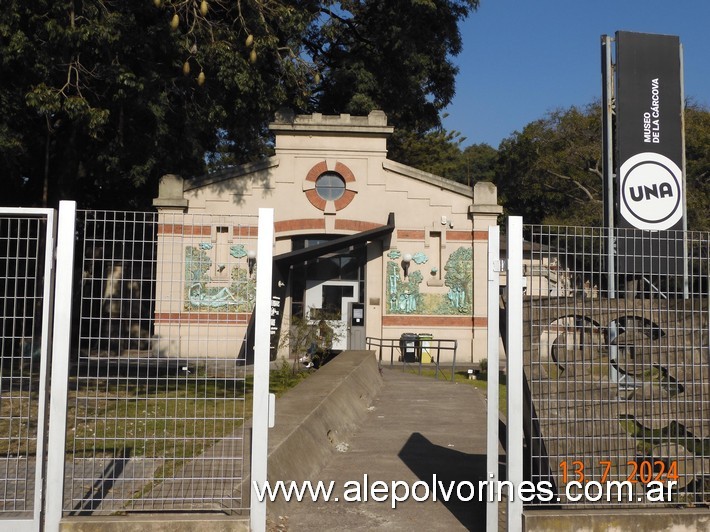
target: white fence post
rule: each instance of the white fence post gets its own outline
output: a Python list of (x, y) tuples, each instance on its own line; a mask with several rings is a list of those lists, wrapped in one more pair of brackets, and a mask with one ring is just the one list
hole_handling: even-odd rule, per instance
[(49, 412), (49, 425), (46, 486), (45, 532), (58, 532), (63, 508), (63, 499), (65, 456), (66, 422), (70, 343), (72, 323), (72, 298), (76, 208), (76, 203), (71, 201), (62, 201), (59, 208), (58, 223), (56, 267), (55, 277), (53, 339), (51, 365), (51, 396)]
[(254, 370), (251, 469), (250, 525), (252, 531), (263, 532), (266, 528), (266, 497), (260, 502), (257, 497), (255, 485), (262, 487), (267, 479), (268, 432), (270, 414), (269, 399), (270, 327), (272, 300), (273, 235), (274, 237), (273, 209), (259, 208), (257, 256), (258, 269), (257, 274), (254, 337)]
[[(507, 443), (506, 447), (507, 465), (507, 478), (515, 489), (523, 482), (523, 350), (522, 339), (523, 311), (522, 304), (525, 285), (523, 274), (523, 241), (521, 217), (509, 217), (507, 225), (507, 296), (506, 300), (507, 322), (506, 341), (507, 379)], [(507, 531), (522, 531), (522, 502), (515, 492), (507, 500)]]
[(500, 229), (497, 225), (488, 228), (488, 278), (487, 295), (488, 299), (487, 344), (487, 447), (488, 499), (486, 509), (486, 531), (491, 532), (498, 532), (498, 513), (499, 509), (498, 498), (499, 462), (499, 366), (500, 362), (499, 343), (499, 293), (501, 265), (500, 260)]

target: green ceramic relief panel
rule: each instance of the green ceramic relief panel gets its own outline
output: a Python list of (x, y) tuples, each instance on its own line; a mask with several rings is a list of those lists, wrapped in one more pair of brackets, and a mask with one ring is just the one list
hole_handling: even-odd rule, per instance
[(445, 285), (450, 288), (447, 296), (450, 313), (472, 313), (472, 307), (473, 276), (472, 267), (472, 248), (466, 247), (461, 247), (451, 254), (444, 268), (446, 273), (444, 277)]
[(250, 276), (246, 264), (242, 267), (238, 265), (231, 266), (229, 286), (225, 286), (223, 281), (218, 284), (214, 282), (209, 274), (213, 264), (213, 259), (207, 254), (212, 250), (212, 246), (205, 246), (201, 245), (197, 247), (187, 246), (185, 250), (185, 285), (184, 302), (185, 310), (194, 311), (251, 312), (254, 308), (255, 286), (255, 275)]
[(420, 293), (420, 288), (423, 278), (421, 272), (410, 270), (406, 281), (403, 277), (403, 271), (397, 262), (392, 261), (388, 261), (387, 266), (388, 310), (390, 314), (421, 314), (422, 302), (422, 297)]
[[(442, 315), (451, 315), (470, 314), (472, 310), (473, 281), (472, 276), (472, 247), (460, 247), (451, 254), (444, 268), (444, 283), (448, 290), (446, 294), (436, 293), (433, 289), (430, 293), (424, 279), (431, 274), (431, 268), (426, 267), (427, 257), (422, 253), (416, 254), (417, 260), (413, 259), (410, 265), (408, 278), (404, 279), (401, 264), (393, 260), (387, 261), (387, 288), (388, 304), (387, 309), (389, 314)], [(396, 257), (390, 251), (389, 258), (400, 258), (398, 253)]]

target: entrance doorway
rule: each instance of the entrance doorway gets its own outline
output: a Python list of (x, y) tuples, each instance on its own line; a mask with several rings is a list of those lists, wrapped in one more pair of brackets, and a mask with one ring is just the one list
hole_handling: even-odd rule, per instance
[(349, 322), (349, 313), (350, 303), (358, 302), (358, 295), (359, 285), (358, 281), (336, 280), (329, 281), (306, 281), (305, 308), (308, 320), (315, 324), (323, 318), (334, 331), (332, 350), (343, 350), (348, 348), (348, 338), (347, 329)]

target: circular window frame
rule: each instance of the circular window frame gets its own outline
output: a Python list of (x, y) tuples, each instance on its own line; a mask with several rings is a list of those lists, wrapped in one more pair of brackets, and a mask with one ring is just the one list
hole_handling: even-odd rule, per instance
[[(327, 161), (323, 160), (310, 168), (303, 182), (303, 189), (307, 199), (314, 207), (321, 211), (328, 213), (334, 213), (347, 207), (355, 198), (357, 194), (358, 188), (355, 176), (351, 169), (340, 161), (336, 161), (334, 165), (328, 163)], [(324, 174), (337, 174), (344, 184), (344, 189), (342, 194), (335, 200), (323, 198), (316, 189), (316, 181)]]
[(325, 201), (337, 201), (345, 195), (347, 187), (344, 177), (337, 172), (330, 170), (322, 173), (315, 179), (315, 188), (316, 192), (321, 199)]

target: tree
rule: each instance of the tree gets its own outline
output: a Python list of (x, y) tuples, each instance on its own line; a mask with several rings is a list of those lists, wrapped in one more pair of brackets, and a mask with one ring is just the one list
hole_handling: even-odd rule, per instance
[(688, 229), (706, 231), (710, 230), (710, 214), (707, 209), (710, 204), (710, 110), (692, 101), (686, 104), (685, 117), (686, 187)]
[[(523, 216), (526, 222), (533, 223), (603, 226), (603, 188), (601, 134), (601, 110), (599, 102), (594, 102), (582, 108), (574, 107), (554, 111), (531, 123), (502, 142), (498, 153), (496, 179), (503, 204), (509, 213)], [(710, 230), (710, 217), (706, 211), (710, 196), (710, 110), (688, 101), (685, 112), (686, 166), (686, 193), (688, 209), (688, 228), (694, 230)]]
[(288, 106), (299, 112), (366, 113), (375, 108), (385, 109), (396, 126), (426, 130), (438, 125), (438, 111), (451, 100), (456, 69), (449, 60), (461, 47), (457, 23), (477, 6), (477, 0), (400, 0), (393, 2), (350, 0), (336, 3), (313, 0), (43, 0), (30, 2), (7, 0), (0, 26), (0, 145), (6, 201), (11, 204), (54, 204), (61, 198), (79, 199), (80, 206), (107, 208), (147, 207), (157, 191), (157, 179), (166, 172), (194, 176), (212, 168), (261, 158), (271, 150), (267, 125), (279, 107)]
[(460, 147), (461, 140), (457, 132), (448, 132), (440, 128), (422, 134), (405, 130), (394, 132), (394, 142), (390, 143), (388, 156), (392, 159), (424, 171), (443, 177), (453, 179), (460, 167), (462, 154)]
[(516, 132), (500, 144), (498, 156), (497, 182), (503, 202), (508, 212), (523, 216), (529, 223), (554, 223), (574, 225), (600, 225), (603, 221), (603, 187), (601, 141), (601, 117), (599, 103), (595, 102), (583, 108), (573, 107), (566, 110), (559, 109), (549, 113), (543, 118), (530, 123), (520, 132)]
[(348, 0), (337, 3), (337, 9), (324, 6), (321, 10), (326, 17), (323, 25), (311, 25), (306, 48), (323, 75), (317, 98), (317, 106), (323, 113), (339, 113), (366, 114), (375, 108), (384, 110), (397, 127), (421, 134), (440, 126), (440, 113), (453, 98), (455, 77), (458, 70), (450, 59), (461, 51), (461, 36), (457, 25), (478, 7), (479, 0)]

